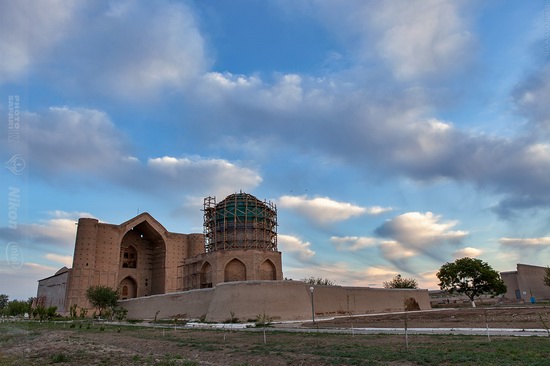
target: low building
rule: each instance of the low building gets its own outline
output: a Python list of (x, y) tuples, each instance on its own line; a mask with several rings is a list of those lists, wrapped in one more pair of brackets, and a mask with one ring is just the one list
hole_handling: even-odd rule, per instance
[(42, 306), (46, 307), (56, 306), (58, 313), (62, 314), (67, 311), (66, 302), (66, 296), (71, 270), (66, 267), (63, 267), (53, 275), (49, 277), (39, 280), (38, 283), (37, 297), (34, 302), (33, 306)]
[(537, 300), (550, 300), (550, 287), (545, 285), (543, 281), (546, 271), (546, 267), (522, 264), (517, 264), (517, 270), (513, 271), (501, 272), (501, 276), (507, 287), (507, 293), (503, 296), (507, 300), (530, 301), (531, 297)]

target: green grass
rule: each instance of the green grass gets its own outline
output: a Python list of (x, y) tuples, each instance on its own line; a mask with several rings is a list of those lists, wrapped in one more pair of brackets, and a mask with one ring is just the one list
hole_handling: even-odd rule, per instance
[[(17, 346), (22, 342), (27, 342), (29, 348), (44, 335), (52, 331), (63, 332), (65, 339), (78, 339), (73, 345), (81, 349), (53, 349), (41, 359), (32, 359), (30, 364), (42, 365), (56, 363), (85, 365), (82, 357), (94, 357), (103, 344), (112, 345), (122, 335), (128, 342), (145, 345), (149, 342), (160, 342), (164, 347), (163, 353), (152, 355), (144, 351), (138, 354), (121, 356), (115, 352), (102, 355), (99, 360), (101, 365), (114, 364), (143, 365), (198, 365), (201, 360), (209, 361), (235, 359), (234, 365), (282, 363), (328, 365), (385, 365), (389, 364), (426, 365), (529, 365), (537, 366), (550, 365), (550, 339), (546, 337), (492, 337), (490, 343), (486, 336), (410, 335), (407, 351), (403, 335), (359, 335), (312, 333), (290, 333), (274, 330), (267, 331), (267, 344), (263, 344), (263, 333), (258, 331), (186, 330), (122, 327), (122, 333), (117, 333), (118, 326), (105, 326), (105, 331), (100, 331), (99, 325), (94, 324), (91, 329), (62, 327), (57, 323), (0, 323), (0, 365), (11, 365), (18, 355), (2, 356), (4, 351)], [(199, 355), (197, 360), (188, 360), (190, 354)]]

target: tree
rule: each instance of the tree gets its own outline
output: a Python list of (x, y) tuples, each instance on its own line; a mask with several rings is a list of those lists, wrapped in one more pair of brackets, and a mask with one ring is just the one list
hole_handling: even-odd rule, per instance
[(383, 282), (384, 288), (389, 289), (404, 288), (413, 289), (417, 289), (418, 287), (418, 282), (413, 278), (405, 278), (398, 274), (390, 281), (387, 282)]
[(8, 295), (4, 294), (0, 294), (0, 310), (3, 310), (7, 305), (9, 301), (9, 299)]
[(118, 297), (117, 291), (107, 286), (90, 286), (86, 292), (86, 296), (90, 303), (99, 310), (99, 316), (101, 316), (104, 309), (113, 308), (117, 305)]
[(550, 267), (547, 267), (545, 270), (545, 274), (543, 278), (543, 282), (546, 286), (550, 286)]
[(333, 286), (337, 284), (333, 281), (329, 279), (318, 277), (308, 277), (310, 278), (306, 278), (299, 280), (301, 281), (307, 283), (305, 284), (314, 285), (328, 285)]
[(489, 264), (478, 259), (466, 258), (457, 259), (454, 263), (447, 263), (442, 266), (437, 274), (438, 279), (441, 281), (439, 285), (442, 290), (447, 290), (451, 293), (465, 294), (470, 300), (473, 308), (475, 305), (475, 298), (483, 294), (498, 295), (506, 293), (507, 289), (499, 273), (492, 268)]
[(8, 302), (7, 307), (7, 314), (11, 316), (23, 316), (30, 311), (30, 307), (26, 301), (13, 300)]

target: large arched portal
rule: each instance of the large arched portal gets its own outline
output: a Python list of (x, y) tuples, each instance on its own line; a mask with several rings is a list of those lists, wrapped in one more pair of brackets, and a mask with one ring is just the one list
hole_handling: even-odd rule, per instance
[(158, 294), (164, 294), (166, 287), (166, 248), (165, 241), (158, 231), (146, 220), (144, 220), (126, 232), (121, 242), (120, 250), (119, 279), (131, 276), (136, 279), (140, 287), (137, 296), (144, 296)]
[(228, 263), (225, 267), (224, 274), (224, 282), (246, 281), (246, 267), (243, 262), (235, 258)]
[(133, 298), (137, 297), (137, 283), (132, 277), (128, 276), (121, 281), (119, 285), (119, 299), (123, 300), (126, 299)]

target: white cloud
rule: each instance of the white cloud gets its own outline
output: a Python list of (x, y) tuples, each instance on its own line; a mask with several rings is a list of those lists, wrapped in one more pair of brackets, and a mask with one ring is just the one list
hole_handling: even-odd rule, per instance
[(396, 77), (400, 79), (412, 79), (460, 68), (466, 63), (473, 50), (474, 37), (468, 29), (468, 25), (460, 12), (460, 4), (452, 1), (440, 0), (413, 0), (405, 3), (387, 2), (382, 2), (376, 11), (369, 13), (369, 19), (376, 33), (380, 32), (380, 37), (377, 43), (377, 47), (383, 57), (390, 63)]
[(330, 240), (337, 250), (346, 251), (350, 251), (354, 252), (366, 248), (376, 246), (377, 242), (377, 239), (369, 237), (362, 237), (352, 236), (340, 237), (332, 236)]
[[(261, 176), (254, 170), (223, 159), (212, 159), (198, 156), (190, 157), (175, 157), (169, 156), (149, 158), (145, 164), (134, 157), (124, 135), (114, 125), (107, 114), (99, 110), (67, 107), (52, 107), (41, 113), (22, 112), (28, 124), (27, 144), (35, 176), (55, 181), (58, 185), (64, 182), (73, 186), (72, 181), (75, 177), (88, 176), (134, 189), (150, 191), (151, 184), (163, 188), (162, 192), (185, 192), (189, 194), (227, 195), (239, 189), (248, 190), (258, 186), (262, 181)], [(15, 144), (1, 146), (0, 150), (15, 148)], [(65, 179), (59, 179), (62, 174)]]
[(453, 253), (453, 257), (457, 259), (465, 257), (476, 258), (480, 256), (483, 252), (482, 250), (475, 248), (471, 247), (467, 247), (456, 251)]
[(435, 215), (431, 212), (422, 213), (418, 212), (410, 212), (398, 216), (385, 222), (382, 226), (377, 229), (377, 233), (381, 236), (391, 238), (406, 246), (419, 249), (441, 244), (445, 242), (458, 243), (468, 235), (468, 231), (452, 230), (458, 223), (458, 221), (449, 221), (443, 222), (440, 215)]
[(34, 113), (22, 112), (23, 118), (28, 124), (28, 132), (26, 136), (26, 143), (30, 150), (29, 153), (32, 157), (33, 169), (40, 171), (47, 175), (56, 175), (60, 172), (85, 172), (94, 173), (111, 169), (118, 165), (121, 161), (125, 150), (124, 138), (104, 112), (92, 109), (60, 107), (52, 107), (41, 113)]
[[(38, 263), (29, 262), (25, 263), (24, 267), (28, 267), (34, 269), (38, 271), (47, 271), (54, 272), (58, 270), (59, 268), (40, 264)], [(48, 277), (50, 275), (48, 275), (44, 277)]]
[(51, 244), (55, 246), (66, 248), (71, 248), (74, 244), (76, 236), (77, 223), (79, 218), (84, 217), (95, 217), (87, 212), (68, 212), (57, 210), (48, 213), (52, 218), (41, 220), (37, 223), (24, 224), (20, 224), (21, 231), (25, 238), (27, 238), (37, 244)]
[(451, 230), (459, 223), (456, 221), (450, 221), (442, 222), (441, 216), (428, 212), (424, 213), (416, 212), (409, 212), (388, 220), (375, 231), (378, 236), (390, 239), (382, 242), (379, 246), (382, 256), (403, 271), (410, 273), (415, 272), (411, 266), (411, 259), (416, 256), (423, 255), (436, 260), (442, 260), (446, 255), (447, 245), (454, 245), (459, 243), (468, 236), (468, 232), (464, 231)]
[(504, 246), (509, 247), (520, 249), (538, 249), (536, 248), (542, 249), (550, 246), (550, 237), (526, 238), (512, 238), (504, 237), (499, 240), (499, 243)]
[(16, 81), (26, 75), (31, 67), (42, 61), (52, 52), (52, 48), (62, 40), (67, 33), (67, 27), (70, 25), (75, 3), (61, 0), (46, 0), (38, 2), (26, 0), (2, 2), (2, 12), (0, 12), (0, 55), (0, 84), (9, 81)]
[(4, 57), (0, 61), (0, 82), (22, 76), (25, 72), (42, 73), (45, 78), (50, 78), (60, 90), (68, 94), (92, 94), (140, 101), (159, 97), (161, 92), (167, 89), (180, 90), (188, 86), (196, 78), (202, 75), (210, 63), (206, 54), (204, 42), (191, 7), (184, 2), (160, 1), (154, 3), (134, 1), (92, 2), (70, 2), (59, 0), (42, 1), (37, 4), (26, 0), (11, 3), (0, 15), (0, 52)]
[(419, 274), (418, 282), (419, 284), (419, 288), (432, 289), (439, 289), (439, 280), (436, 275), (438, 271), (439, 270), (433, 270), (431, 271), (423, 272)]
[(251, 169), (238, 166), (226, 160), (220, 159), (208, 159), (200, 157), (188, 158), (178, 158), (167, 156), (159, 158), (152, 158), (148, 160), (147, 165), (157, 178), (165, 180), (165, 184), (178, 188), (189, 186), (190, 181), (195, 186), (193, 191), (201, 190), (210, 192), (209, 195), (215, 195), (224, 196), (235, 192), (237, 188), (246, 190), (251, 189), (257, 186), (262, 182), (262, 178), (258, 173)]
[(10, 299), (26, 300), (30, 297), (36, 296), (37, 292), (37, 280), (48, 277), (54, 274), (59, 268), (31, 262), (24, 262), (22, 267), (19, 269), (13, 269), (5, 262), (0, 261), (0, 275), (2, 279), (2, 288), (1, 292), (9, 295)]
[(311, 0), (311, 6), (301, 10), (319, 18), (329, 31), (339, 36), (338, 39), (346, 43), (348, 48), (354, 50), (359, 61), (369, 63), (373, 60), (381, 60), (387, 64), (396, 78), (402, 80), (407, 80), (442, 74), (464, 67), (469, 61), (474, 50), (475, 38), (469, 30), (469, 23), (461, 3), (443, 0), (412, 0), (404, 2), (378, 1), (350, 1), (343, 3), (341, 1)]
[(259, 83), (261, 83), (260, 79), (254, 76), (238, 75), (234, 75), (228, 72), (223, 73), (215, 72), (208, 72), (203, 75), (204, 81), (208, 84), (213, 84), (214, 88), (211, 90), (223, 90), (225, 89), (234, 90), (237, 88), (245, 88), (255, 86)]
[(384, 258), (391, 261), (397, 261), (407, 259), (413, 257), (418, 254), (417, 251), (411, 249), (406, 247), (400, 243), (396, 241), (384, 241), (380, 243), (379, 247), (381, 251)]
[(46, 253), (45, 258), (52, 262), (54, 262), (59, 263), (68, 268), (71, 268), (73, 260), (73, 257), (69, 255), (60, 255), (52, 253)]
[(35, 242), (39, 242), (43, 241), (47, 243), (62, 247), (70, 247), (74, 244), (76, 232), (76, 225), (77, 219), (50, 219), (44, 222), (36, 224), (22, 224), (21, 227), (25, 235)]
[(300, 260), (304, 261), (308, 261), (315, 255), (314, 251), (310, 249), (312, 243), (302, 241), (300, 238), (290, 235), (278, 234), (278, 246), (280, 246), (281, 251), (290, 255), (295, 256)]
[(312, 277), (319, 277), (329, 279), (339, 285), (346, 286), (359, 286), (382, 287), (383, 282), (389, 280), (398, 273), (391, 268), (381, 266), (371, 267), (363, 269), (352, 269), (348, 263), (338, 262), (335, 263), (322, 263), (318, 264), (312, 263), (305, 267), (290, 267), (285, 270), (285, 277), (297, 280)]
[(279, 206), (283, 208), (294, 210), (305, 216), (309, 219), (321, 223), (329, 223), (347, 220), (352, 217), (359, 216), (365, 214), (379, 214), (392, 209), (377, 207), (369, 208), (357, 206), (350, 203), (336, 201), (326, 197), (318, 197), (310, 199), (304, 195), (302, 196), (283, 196), (278, 199)]

